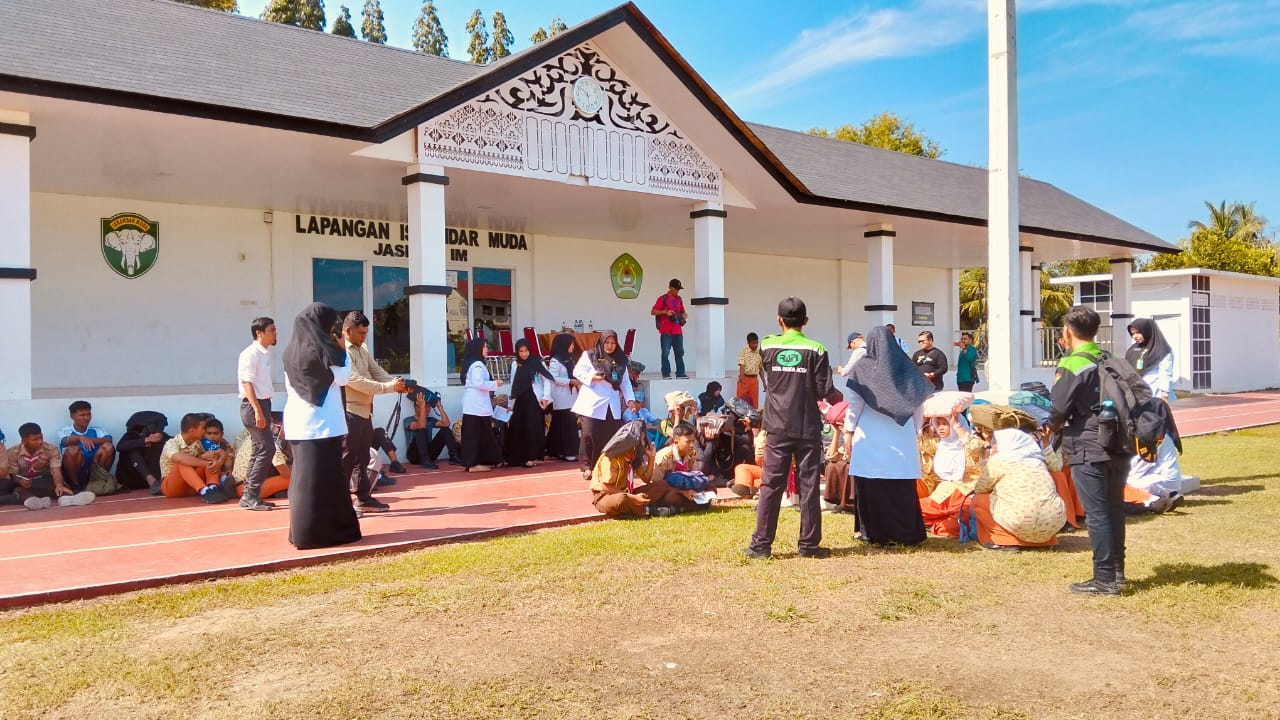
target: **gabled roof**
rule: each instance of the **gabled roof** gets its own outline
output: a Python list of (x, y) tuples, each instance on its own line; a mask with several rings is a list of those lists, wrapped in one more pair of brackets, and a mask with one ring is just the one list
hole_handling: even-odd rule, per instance
[[(150, 110), (381, 143), (488, 91), (618, 25), (626, 23), (719, 122), (797, 201), (980, 226), (986, 224), (986, 174), (984, 170), (743, 122), (634, 5), (628, 3), (579, 24), (553, 38), (491, 65), (481, 66), (162, 0), (43, 0), (39, 3), (11, 3), (0, 29), (0, 90)], [(1160, 252), (1175, 252), (1178, 248), (1048, 184), (1023, 177), (1020, 187), (1021, 228), (1023, 232)]]

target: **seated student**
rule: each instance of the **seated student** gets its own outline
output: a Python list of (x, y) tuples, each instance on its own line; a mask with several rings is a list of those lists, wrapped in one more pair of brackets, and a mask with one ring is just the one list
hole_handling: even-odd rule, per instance
[(217, 468), (218, 477), (216, 481), (224, 490), (230, 496), (235, 484), (232, 472), (235, 462), (235, 448), (225, 440), (223, 423), (215, 417), (210, 417), (206, 419), (204, 436), (201, 442), (207, 459), (214, 453), (220, 453), (223, 459), (221, 468)]
[(731, 415), (726, 418), (713, 415), (699, 420), (695, 435), (698, 451), (699, 470), (713, 480), (721, 487), (730, 487), (733, 483), (736, 465), (753, 460), (753, 439), (749, 420)]
[(643, 385), (640, 378), (646, 367), (643, 363), (633, 360), (628, 362), (628, 375), (632, 385), (633, 391), (633, 395), (637, 401), (644, 405), (646, 401), (646, 396)]
[(699, 395), (698, 400), (699, 410), (699, 414), (704, 415), (719, 412), (725, 406), (725, 401), (722, 395), (722, 385), (716, 381), (712, 381), (707, 384), (705, 392)]
[(1044, 547), (1058, 544), (1057, 535), (1066, 520), (1065, 506), (1049, 473), (1041, 449), (1032, 435), (1014, 428), (995, 430), (992, 453), (987, 460), (975, 489), (973, 512), (977, 521), (978, 541), (987, 549), (1016, 549), (1020, 547)]
[(651, 443), (660, 449), (666, 444), (659, 431), (659, 420), (646, 408), (638, 401), (629, 401), (626, 409), (623, 413), (623, 421), (628, 422), (634, 420), (638, 420), (644, 423), (645, 429)]
[[(667, 500), (670, 489), (662, 479), (653, 479), (654, 458), (657, 452), (651, 444), (643, 443), (644, 456), (637, 467), (636, 461), (638, 453), (635, 448), (613, 458), (601, 453), (591, 473), (589, 489), (592, 493), (594, 507), (607, 517), (613, 518), (626, 516), (637, 517), (648, 517), (647, 509), (651, 502)], [(646, 483), (642, 485), (633, 485), (637, 479)]]
[(161, 454), (162, 494), (167, 497), (188, 497), (197, 494), (202, 501), (211, 504), (227, 502), (229, 497), (218, 483), (226, 457), (221, 451), (213, 451), (207, 459), (203, 443), (206, 420), (206, 413), (188, 413), (181, 418), (179, 435), (166, 442)]
[(7, 451), (5, 465), (0, 472), (0, 504), (22, 504), (32, 511), (51, 507), (56, 498), (58, 506), (72, 506), (85, 505), (94, 501), (94, 494), (86, 491), (74, 492), (64, 483), (60, 454), (55, 446), (45, 442), (40, 426), (34, 423), (26, 423), (18, 428), (19, 442)]
[(1125, 513), (1138, 514), (1146, 513), (1163, 514), (1179, 507), (1185, 499), (1181, 492), (1181, 474), (1177, 446), (1170, 437), (1166, 437), (1157, 448), (1155, 462), (1147, 462), (1136, 455), (1132, 459), (1124, 490)]
[(109, 471), (114, 460), (115, 451), (111, 435), (102, 428), (90, 425), (92, 418), (92, 409), (89, 402), (79, 400), (70, 404), (68, 410), (72, 422), (58, 432), (58, 446), (62, 453), (62, 471), (70, 487), (81, 491), (88, 482), (90, 467), (95, 464)]
[[(272, 460), (272, 468), (259, 493), (262, 498), (269, 498), (283, 492), (287, 492), (291, 476), (291, 459), (288, 453), (288, 442), (283, 438), (282, 427), (282, 414), (273, 410), (271, 425), (272, 432), (275, 439), (275, 448)], [(243, 495), (243, 485), (247, 478), (252, 456), (253, 437), (247, 429), (242, 429), (235, 439), (235, 459), (231, 474), (236, 484), (235, 493), (238, 497)]]
[(848, 401), (841, 401), (830, 406), (825, 415), (825, 421), (834, 431), (832, 440), (827, 447), (823, 479), (823, 501), (836, 512), (855, 513), (853, 484), (848, 475), (849, 448), (852, 438), (844, 433), (844, 420), (848, 407)]
[(152, 495), (159, 495), (161, 491), (160, 457), (164, 444), (171, 437), (164, 431), (167, 420), (162, 414), (152, 411), (141, 411), (131, 416), (126, 429), (116, 446), (120, 459), (116, 475), (118, 481), (122, 486), (132, 489), (148, 489)]
[(921, 513), (927, 528), (936, 535), (958, 538), (960, 534), (959, 519), (961, 508), (981, 477), (986, 443), (975, 433), (971, 433), (963, 420), (955, 415), (946, 417), (936, 416), (928, 418), (918, 437), (918, 444), (921, 460), (921, 487), (917, 491), (928, 493), (919, 499)]
[(734, 469), (734, 480), (729, 489), (735, 494), (741, 497), (753, 497), (758, 493), (762, 483), (762, 470), (764, 449), (767, 441), (767, 432), (760, 427), (753, 426), (751, 430), (753, 437), (752, 445), (753, 449), (753, 456), (751, 461), (737, 464)]
[(1060, 451), (1053, 448), (1053, 434), (1046, 424), (1041, 429), (1038, 440), (1042, 446), (1045, 462), (1059, 494), (1064, 503), (1067, 521), (1060, 532), (1069, 532), (1082, 527), (1083, 509), (1070, 475), (1070, 467), (1065, 464)]
[[(673, 442), (657, 452), (654, 459), (653, 478), (666, 481), (670, 474), (676, 472), (686, 473), (695, 471), (698, 460), (698, 452), (695, 441), (695, 432), (687, 426), (680, 425), (673, 428)], [(707, 505), (699, 505), (695, 500), (695, 490), (680, 490), (673, 488), (661, 498), (655, 500), (653, 490), (649, 491), (651, 501), (648, 507), (649, 515), (665, 516), (695, 509), (703, 509)]]
[(446, 450), (449, 465), (461, 465), (461, 451), (459, 443), (439, 394), (426, 388), (416, 387), (407, 395), (414, 405), (414, 417), (406, 422), (405, 427), (408, 432), (407, 447), (407, 460), (427, 469), (438, 469), (436, 461)]
[(659, 421), (659, 433), (663, 442), (659, 447), (670, 442), (672, 435), (672, 429), (677, 425), (684, 424), (694, 429), (696, 425), (697, 408), (696, 402), (687, 391), (673, 391), (668, 393), (664, 397), (668, 410), (668, 416)]

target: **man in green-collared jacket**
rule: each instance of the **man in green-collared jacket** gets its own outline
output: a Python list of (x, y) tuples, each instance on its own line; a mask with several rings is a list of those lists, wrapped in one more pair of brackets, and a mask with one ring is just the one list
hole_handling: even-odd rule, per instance
[(796, 466), (796, 483), (800, 501), (801, 523), (798, 552), (802, 557), (828, 557), (831, 550), (821, 547), (821, 499), (819, 493), (822, 457), (822, 418), (817, 405), (820, 400), (838, 401), (842, 395), (834, 388), (827, 350), (823, 345), (804, 336), (802, 330), (808, 320), (806, 306), (802, 300), (790, 296), (779, 303), (778, 321), (783, 333), (765, 338), (761, 347), (767, 391), (762, 427), (768, 433), (763, 456), (762, 481), (757, 508), (756, 528), (745, 554), (753, 559), (770, 557), (783, 496), (793, 460)]
[(1075, 306), (1069, 310), (1064, 320), (1063, 338), (1069, 352), (1059, 363), (1052, 390), (1051, 429), (1062, 432), (1065, 461), (1071, 466), (1072, 478), (1086, 515), (1086, 525), (1093, 552), (1093, 575), (1090, 580), (1072, 584), (1071, 590), (1078, 593), (1117, 596), (1126, 584), (1124, 573), (1125, 549), (1125, 516), (1123, 506), (1123, 495), (1129, 463), (1127, 457), (1113, 457), (1099, 441), (1097, 412), (1100, 404), (1098, 364), (1105, 356), (1094, 340), (1100, 324), (1099, 315), (1089, 307)]

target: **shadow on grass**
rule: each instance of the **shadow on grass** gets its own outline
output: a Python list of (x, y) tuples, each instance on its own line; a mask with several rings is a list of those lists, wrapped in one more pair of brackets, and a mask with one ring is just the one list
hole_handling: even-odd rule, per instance
[(1188, 495), (1189, 502), (1200, 496), (1215, 497), (1237, 495), (1266, 490), (1266, 486), (1261, 484), (1237, 485), (1229, 484), (1235, 482), (1241, 482), (1255, 480), (1275, 479), (1279, 476), (1269, 475), (1228, 478), (1216, 480), (1211, 484), (1204, 485), (1193, 493)]
[(1154, 568), (1152, 576), (1143, 579), (1130, 581), (1131, 586), (1137, 590), (1148, 589), (1161, 586), (1195, 584), (1240, 587), (1248, 589), (1268, 589), (1276, 587), (1280, 582), (1270, 571), (1270, 566), (1259, 563), (1225, 563), (1213, 565), (1201, 565), (1189, 563), (1160, 564)]

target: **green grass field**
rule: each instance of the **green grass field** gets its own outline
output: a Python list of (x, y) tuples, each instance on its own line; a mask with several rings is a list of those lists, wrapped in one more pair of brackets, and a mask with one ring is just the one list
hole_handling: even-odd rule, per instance
[(824, 535), (836, 556), (819, 562), (793, 556), (799, 514), (785, 510), (773, 561), (748, 563), (739, 556), (754, 523), (754, 510), (743, 505), (662, 520), (605, 522), (270, 575), (200, 584), (0, 614), (0, 718), (711, 718), (1280, 718), (1280, 638), (1276, 559), (1280, 557), (1280, 488), (1273, 465), (1280, 428), (1267, 428), (1189, 440), (1182, 464), (1206, 485), (1176, 513), (1130, 519), (1127, 596), (1115, 599), (1072, 596), (1065, 586), (1091, 573), (1085, 533), (1065, 535), (1060, 549), (1009, 555), (936, 539), (910, 550), (879, 550), (854, 545), (849, 515), (824, 515)]

